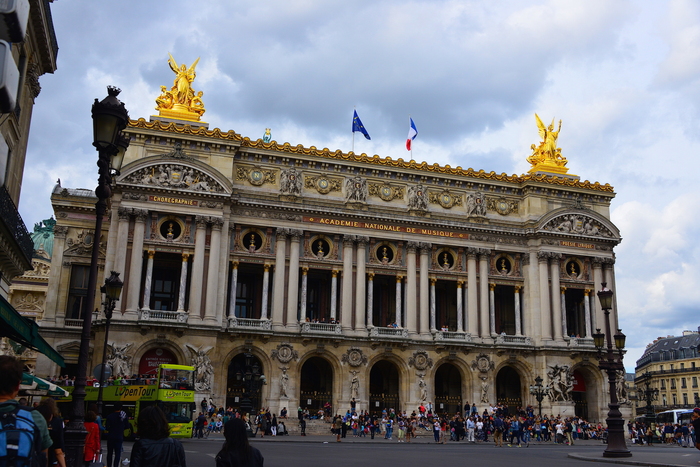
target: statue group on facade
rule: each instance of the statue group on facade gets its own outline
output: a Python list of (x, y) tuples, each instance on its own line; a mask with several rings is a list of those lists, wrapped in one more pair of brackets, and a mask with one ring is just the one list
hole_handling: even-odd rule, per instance
[[(169, 55), (168, 64), (176, 76), (170, 90), (165, 86), (161, 86), (161, 93), (156, 99), (156, 109), (164, 116), (177, 116), (189, 119), (199, 120), (204, 113), (205, 109), (202, 99), (203, 95), (202, 91), (197, 92), (191, 87), (196, 75), (195, 69), (199, 61), (199, 58), (189, 67), (185, 64), (178, 65), (170, 53)], [(180, 115), (173, 115), (168, 112), (173, 111)]]

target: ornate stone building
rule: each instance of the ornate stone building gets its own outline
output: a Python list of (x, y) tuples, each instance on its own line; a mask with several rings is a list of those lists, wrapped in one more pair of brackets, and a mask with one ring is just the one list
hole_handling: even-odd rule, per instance
[[(110, 329), (109, 343), (129, 373), (145, 373), (159, 361), (197, 364), (199, 397), (212, 397), (216, 403), (238, 407), (243, 395), (242, 376), (253, 367), (266, 375), (266, 384), (252, 394), (254, 407), (319, 409), (327, 401), (343, 412), (355, 396), (359, 409), (380, 410), (386, 406), (411, 411), (422, 401), (432, 401), (438, 410), (453, 411), (472, 401), (483, 410), (487, 402), (504, 402), (512, 406), (536, 403), (528, 390), (537, 375), (543, 376), (552, 396), (543, 402), (546, 412), (581, 415), (593, 420), (604, 420), (608, 401), (606, 377), (598, 370), (592, 332), (603, 327), (603, 314), (594, 291), (604, 282), (615, 289), (614, 252), (621, 236), (608, 217), (614, 188), (561, 173), (516, 176), (256, 140), (210, 128), (197, 118), (180, 120), (162, 116), (132, 121), (126, 131), (132, 140), (114, 190), (109, 220), (101, 239), (93, 239), (94, 195), (89, 191), (56, 187), (51, 198), (57, 221), (42, 330), (71, 365), (77, 361), (80, 310), (92, 241), (100, 241), (102, 274), (118, 270), (126, 283)], [(94, 350), (103, 348), (103, 319), (96, 316)], [(164, 91), (158, 102), (172, 103), (176, 92)], [(55, 368), (47, 361), (38, 374), (55, 374)], [(100, 362), (98, 350), (93, 353), (91, 369)]]

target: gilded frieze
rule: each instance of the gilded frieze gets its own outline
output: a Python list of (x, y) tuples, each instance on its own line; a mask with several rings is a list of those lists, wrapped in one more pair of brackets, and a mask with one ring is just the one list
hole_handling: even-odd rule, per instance
[(487, 197), (487, 211), (494, 211), (503, 216), (507, 215), (511, 213), (518, 213), (519, 209), (519, 205), (518, 201), (514, 200), (509, 200), (505, 198), (491, 198)]
[(324, 175), (320, 175), (316, 176), (304, 176), (304, 187), (308, 189), (314, 189), (321, 194), (327, 194), (331, 192), (338, 192), (342, 191), (342, 185), (343, 181), (341, 179), (331, 178)]
[(276, 184), (276, 175), (274, 171), (270, 170), (264, 170), (257, 166), (252, 168), (246, 167), (237, 167), (236, 174), (236, 179), (239, 181), (247, 181), (254, 186), (261, 186), (266, 183), (271, 184)]
[(456, 195), (452, 193), (451, 194), (449, 190), (445, 190), (441, 192), (429, 192), (429, 199), (430, 203), (437, 204), (446, 209), (449, 209), (455, 206), (462, 206), (463, 202), (462, 195)]
[(385, 201), (391, 201), (395, 199), (404, 199), (404, 188), (392, 186), (386, 183), (382, 184), (374, 183), (370, 183), (368, 187), (369, 191), (369, 195), (377, 197)]

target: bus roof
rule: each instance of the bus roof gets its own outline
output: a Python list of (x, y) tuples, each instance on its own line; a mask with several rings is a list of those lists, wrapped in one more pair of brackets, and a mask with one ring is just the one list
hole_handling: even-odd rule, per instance
[(181, 365), (173, 364), (162, 364), (158, 366), (163, 369), (185, 370), (193, 371), (196, 369), (192, 366)]

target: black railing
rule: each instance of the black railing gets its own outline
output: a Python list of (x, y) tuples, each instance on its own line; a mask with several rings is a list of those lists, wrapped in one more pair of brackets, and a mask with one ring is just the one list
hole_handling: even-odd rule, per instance
[(23, 254), (27, 264), (29, 265), (28, 269), (31, 269), (31, 261), (34, 244), (18, 211), (5, 186), (0, 186), (0, 218), (11, 235), (16, 241), (22, 254)]

